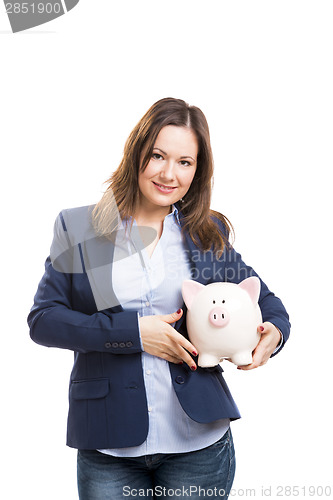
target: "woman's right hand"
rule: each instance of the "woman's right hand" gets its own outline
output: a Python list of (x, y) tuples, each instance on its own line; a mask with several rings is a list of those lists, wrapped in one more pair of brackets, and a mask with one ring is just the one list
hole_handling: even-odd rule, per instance
[(183, 362), (187, 363), (191, 370), (196, 370), (197, 366), (193, 359), (188, 352), (190, 352), (196, 356), (198, 352), (191, 342), (173, 328), (170, 324), (180, 319), (183, 313), (181, 309), (176, 312), (166, 315), (160, 315), (144, 316), (139, 318), (140, 333), (144, 351), (152, 355), (157, 356), (168, 361), (179, 364)]

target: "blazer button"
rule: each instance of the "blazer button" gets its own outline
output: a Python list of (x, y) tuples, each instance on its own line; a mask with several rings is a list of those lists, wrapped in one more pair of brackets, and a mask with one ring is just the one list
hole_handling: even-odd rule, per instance
[(125, 347), (125, 343), (124, 342), (120, 342), (119, 345), (120, 348), (124, 348)]
[(130, 340), (129, 342), (126, 342), (126, 347), (128, 347), (128, 348), (133, 346), (133, 344)]
[(181, 376), (177, 376), (175, 380), (178, 384), (183, 384), (185, 381), (183, 377)]
[(111, 343), (110, 342), (106, 342), (105, 344), (105, 348), (109, 349), (111, 347)]
[(118, 348), (119, 346), (118, 342), (114, 342), (111, 344), (113, 348)]

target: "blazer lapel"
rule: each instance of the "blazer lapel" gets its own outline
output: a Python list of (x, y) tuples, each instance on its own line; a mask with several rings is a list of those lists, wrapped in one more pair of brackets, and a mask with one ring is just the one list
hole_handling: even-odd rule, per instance
[[(191, 272), (193, 280), (205, 285), (212, 280), (212, 269), (213, 271), (212, 253), (210, 252), (205, 253), (197, 246), (196, 246), (187, 232), (185, 232), (184, 235), (185, 239), (185, 243), (189, 252), (190, 259), (191, 263)], [(186, 316), (187, 308), (184, 302), (183, 307), (184, 313), (181, 318), (177, 321), (175, 325), (175, 329), (179, 331), (183, 323)], [(180, 211), (179, 213), (179, 220), (182, 227), (183, 217)], [(183, 334), (188, 333), (182, 329)]]
[(192, 277), (193, 280), (205, 285), (212, 279), (212, 270), (213, 268), (212, 255), (210, 251), (206, 253), (199, 249), (199, 247), (195, 245), (188, 233), (186, 233), (185, 236), (186, 243), (190, 252), (190, 256)]

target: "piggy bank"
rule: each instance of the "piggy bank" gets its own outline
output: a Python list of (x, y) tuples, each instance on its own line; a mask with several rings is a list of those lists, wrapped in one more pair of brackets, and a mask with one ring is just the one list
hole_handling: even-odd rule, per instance
[(209, 367), (217, 365), (224, 358), (228, 358), (238, 366), (250, 364), (252, 360), (252, 352), (260, 340), (260, 335), (257, 331), (257, 327), (262, 321), (261, 311), (258, 305), (258, 300), (260, 292), (260, 280), (256, 277), (249, 277), (238, 284), (223, 282), (213, 283), (206, 286), (191, 280), (184, 280), (182, 287), (182, 292), (185, 303), (188, 309), (187, 316), (187, 327), (190, 340), (199, 352), (198, 365), (202, 367)]

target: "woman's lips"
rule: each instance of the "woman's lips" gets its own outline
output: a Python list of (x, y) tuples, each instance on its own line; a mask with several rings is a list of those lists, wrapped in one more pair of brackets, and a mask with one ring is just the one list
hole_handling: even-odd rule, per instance
[(174, 189), (176, 189), (176, 187), (168, 186), (161, 184), (157, 183), (153, 181), (153, 183), (158, 190), (163, 193), (168, 194), (172, 192), (173, 192)]

